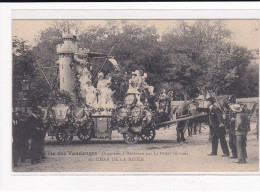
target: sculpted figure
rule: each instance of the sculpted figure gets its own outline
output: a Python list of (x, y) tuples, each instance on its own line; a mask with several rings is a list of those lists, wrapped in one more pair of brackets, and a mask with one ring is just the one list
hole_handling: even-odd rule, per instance
[(106, 98), (105, 103), (105, 107), (108, 109), (114, 109), (115, 107), (112, 96), (114, 94), (114, 90), (113, 92), (110, 87), (111, 83), (111, 79), (112, 79), (110, 75), (109, 74), (106, 80), (106, 84), (104, 88), (105, 100)]
[(98, 76), (98, 82), (97, 86), (98, 96), (98, 108), (105, 108), (106, 98), (105, 93), (105, 89), (104, 91), (105, 86), (107, 83), (107, 82), (104, 78), (104, 77), (103, 73), (99, 73)]
[(149, 86), (146, 81), (147, 77), (147, 73), (144, 73), (143, 77), (142, 75), (142, 86), (143, 88), (148, 90), (149, 93), (152, 97), (154, 94), (154, 87), (153, 86)]
[(99, 96), (98, 99), (98, 108), (105, 109), (105, 110), (114, 109), (115, 107), (112, 97), (112, 96), (114, 93), (110, 88), (111, 80), (111, 76), (110, 78), (109, 74), (107, 79), (104, 79), (104, 77), (103, 73), (99, 73), (98, 77), (98, 81), (97, 88)]
[(90, 79), (88, 82), (87, 80), (87, 85), (85, 86), (86, 98), (85, 96), (86, 102), (86, 104), (91, 107), (95, 109), (97, 108), (97, 91), (93, 86), (91, 83)]
[(85, 88), (86, 84), (90, 79), (91, 81), (91, 76), (92, 78), (91, 74), (86, 67), (82, 69), (81, 72), (80, 78), (79, 80), (80, 84), (81, 94), (83, 97), (86, 97)]
[(141, 80), (139, 75), (138, 77), (138, 75), (137, 71), (133, 72), (132, 73), (132, 77), (129, 81), (129, 88), (127, 92), (128, 93), (132, 93), (136, 95), (137, 100), (137, 104), (142, 105), (142, 102), (140, 100), (140, 90), (139, 92), (141, 85), (142, 78)]

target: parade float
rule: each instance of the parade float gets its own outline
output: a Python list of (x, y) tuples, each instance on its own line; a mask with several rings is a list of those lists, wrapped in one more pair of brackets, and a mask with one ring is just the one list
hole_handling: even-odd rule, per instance
[(125, 142), (129, 144), (137, 143), (141, 139), (145, 142), (152, 142), (155, 137), (155, 131), (161, 127), (170, 125), (180, 121), (194, 118), (195, 117), (188, 118), (173, 119), (172, 114), (172, 108), (171, 104), (173, 93), (164, 91), (159, 95), (154, 95), (154, 87), (149, 85), (146, 81), (148, 75), (144, 71), (138, 70), (130, 73), (128, 89), (123, 99), (115, 103), (113, 97), (114, 91), (110, 89), (112, 78), (109, 73), (106, 75), (100, 70), (94, 78), (91, 72), (94, 64), (90, 61), (96, 58), (102, 58), (106, 61), (110, 61), (117, 70), (119, 67), (114, 57), (109, 54), (105, 54), (94, 52), (90, 52), (90, 50), (85, 48), (78, 48), (78, 40), (76, 34), (69, 29), (62, 33), (63, 43), (56, 46), (59, 59), (56, 63), (59, 67), (59, 87), (51, 92), (48, 101), (46, 119), (45, 125), (48, 131), (49, 136), (55, 136), (58, 142), (63, 143), (70, 143), (76, 135), (81, 141), (86, 142), (93, 138), (111, 140), (112, 131), (116, 130), (121, 133)]

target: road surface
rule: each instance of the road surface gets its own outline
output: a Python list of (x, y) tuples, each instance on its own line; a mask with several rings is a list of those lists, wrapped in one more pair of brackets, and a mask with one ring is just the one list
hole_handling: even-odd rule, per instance
[(59, 145), (56, 140), (49, 137), (46, 138), (46, 144), (45, 151), (48, 158), (41, 163), (33, 165), (28, 162), (14, 168), (14, 172), (255, 172), (259, 170), (259, 148), (255, 133), (255, 123), (252, 123), (251, 129), (253, 129), (248, 136), (247, 148), (248, 154), (248, 164), (235, 164), (236, 159), (229, 159), (222, 156), (222, 151), (219, 144), (218, 156), (208, 156), (207, 154), (211, 152), (211, 144), (208, 139), (209, 137), (209, 129), (205, 124), (202, 133), (188, 137), (186, 143), (177, 143), (176, 138), (176, 126), (156, 131), (156, 137), (153, 143), (146, 144), (141, 141), (138, 144), (130, 145), (124, 143), (122, 136), (115, 131), (112, 134), (112, 140), (92, 140), (88, 143), (82, 143), (75, 136), (72, 145)]

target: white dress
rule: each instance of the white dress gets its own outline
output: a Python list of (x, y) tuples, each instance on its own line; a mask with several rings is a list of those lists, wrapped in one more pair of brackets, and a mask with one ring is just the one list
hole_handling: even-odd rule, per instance
[(104, 79), (100, 79), (98, 82), (97, 86), (98, 94), (99, 94), (98, 97), (98, 108), (107, 108), (105, 107), (106, 105), (106, 93), (105, 88), (106, 90), (107, 81)]
[(86, 86), (85, 89), (86, 95), (85, 100), (86, 98), (86, 104), (91, 107), (95, 109), (97, 108), (97, 98), (96, 93), (97, 95), (97, 90), (92, 86), (88, 87), (90, 86)]
[(136, 78), (131, 78), (129, 81), (129, 88), (127, 92), (128, 93), (140, 94), (139, 90), (140, 86), (139, 80), (136, 76)]
[(115, 107), (112, 97), (113, 93), (114, 93), (108, 86), (109, 83), (111, 83), (111, 79), (100, 79), (97, 85), (97, 89), (99, 94), (98, 101), (98, 108), (110, 109), (114, 109)]
[(87, 68), (84, 68), (82, 71), (81, 75), (79, 80), (80, 84), (81, 93), (82, 97), (86, 97), (85, 89), (86, 85), (87, 82), (90, 81), (91, 81), (91, 75), (89, 71), (88, 72)]
[(105, 107), (109, 109), (114, 109), (115, 107), (112, 96), (114, 92), (109, 88), (107, 87), (104, 89), (105, 91), (104, 90), (106, 98), (105, 105)]

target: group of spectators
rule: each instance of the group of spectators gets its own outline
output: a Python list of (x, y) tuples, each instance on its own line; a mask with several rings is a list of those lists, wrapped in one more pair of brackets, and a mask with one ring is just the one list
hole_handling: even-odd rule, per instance
[[(241, 106), (240, 104), (236, 104), (235, 101), (229, 103), (227, 107), (222, 108), (226, 110), (221, 110), (216, 104), (212, 98), (212, 104), (215, 104), (210, 107), (209, 118), (210, 132), (211, 136), (212, 148), (212, 152), (208, 155), (217, 155), (218, 143), (220, 141), (221, 146), (223, 153), (222, 157), (228, 157), (231, 159), (238, 159), (237, 163), (242, 164), (246, 163), (247, 153), (246, 148), (247, 134), (250, 130), (250, 121), (248, 112), (246, 111), (246, 107)], [(229, 147), (226, 140), (226, 132), (229, 136)], [(232, 155), (230, 156), (229, 149), (230, 148)]]
[(26, 115), (21, 111), (14, 111), (12, 119), (13, 129), (12, 153), (13, 165), (15, 167), (17, 167), (19, 162), (21, 163), (25, 163), (27, 159), (31, 159), (31, 164), (34, 164), (42, 162), (42, 160), (46, 159), (44, 152), (44, 140), (46, 135), (46, 131), (43, 126), (43, 120), (41, 114), (41, 109), (38, 107), (33, 107), (31, 115)]

